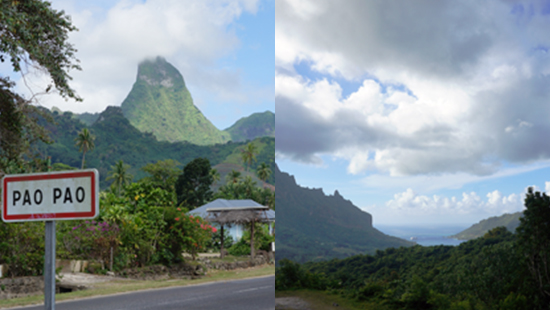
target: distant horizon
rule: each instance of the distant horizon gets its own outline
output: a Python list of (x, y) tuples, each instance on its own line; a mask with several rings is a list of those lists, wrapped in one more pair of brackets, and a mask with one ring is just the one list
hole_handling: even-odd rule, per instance
[[(497, 214), (480, 214), (466, 218), (462, 217), (460, 222), (455, 219), (449, 221), (446, 217), (438, 216), (427, 216), (423, 219), (413, 218), (409, 220), (406, 218), (401, 217), (397, 214), (384, 214), (385, 216), (378, 216), (381, 209), (373, 207), (369, 208), (362, 208), (355, 203), (354, 199), (347, 197), (345, 191), (344, 193), (337, 187), (333, 190), (327, 190), (319, 186), (307, 186), (300, 183), (299, 177), (282, 169), (278, 161), (276, 163), (279, 167), (282, 173), (286, 173), (293, 177), (296, 181), (297, 185), (303, 188), (321, 190), (325, 196), (333, 196), (336, 190), (344, 199), (349, 201), (360, 210), (369, 214), (372, 216), (373, 228), (377, 226), (408, 227), (414, 228), (419, 227), (461, 227), (466, 226), (465, 229), (486, 219), (493, 217), (498, 217), (507, 214), (511, 214), (519, 212), (523, 212), (524, 208), (520, 210), (499, 213)], [(535, 186), (535, 190), (541, 190)], [(319, 183), (318, 179), (315, 183)], [(395, 221), (391, 219), (395, 217)], [(347, 187), (343, 186), (344, 190)]]

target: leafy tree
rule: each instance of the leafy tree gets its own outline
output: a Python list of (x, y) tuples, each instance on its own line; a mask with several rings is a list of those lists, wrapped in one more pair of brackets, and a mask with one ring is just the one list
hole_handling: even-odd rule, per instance
[[(53, 87), (63, 97), (81, 100), (68, 83), (71, 78), (68, 73), (71, 69), (80, 70), (74, 55), (77, 50), (67, 41), (68, 33), (77, 29), (71, 24), (69, 16), (52, 8), (50, 3), (37, 0), (25, 1), (0, 1), (0, 62), (10, 61), (14, 71), (22, 74), (24, 79), (27, 68), (35, 68), (47, 74), (52, 79), (52, 83), (45, 88), (44, 93), (49, 92)], [(0, 162), (0, 167), (2, 171), (13, 162), (21, 161), (21, 154), (30, 154), (32, 142), (38, 140), (49, 142), (46, 131), (37, 124), (39, 114), (44, 116), (40, 109), (31, 104), (35, 99), (37, 93), (28, 99), (14, 92), (15, 84), (7, 77), (0, 77), (0, 157), (7, 159)]]
[(173, 190), (176, 181), (181, 171), (177, 168), (182, 164), (177, 161), (172, 159), (165, 160), (160, 160), (155, 163), (149, 163), (140, 169), (151, 175), (146, 181), (149, 181), (156, 186), (160, 187), (167, 190)]
[(211, 200), (213, 194), (210, 187), (213, 182), (213, 179), (211, 173), (211, 166), (209, 160), (205, 158), (196, 158), (186, 165), (183, 169), (183, 173), (178, 178), (176, 182), (176, 188), (177, 202), (178, 206), (183, 206), (191, 210), (204, 204)]
[(231, 183), (238, 183), (241, 179), (241, 172), (233, 170), (231, 172), (226, 175), (226, 182)]
[(545, 193), (533, 192), (533, 188), (529, 188), (524, 201), (526, 209), (522, 218), (520, 218), (520, 224), (516, 230), (517, 234), (517, 243), (520, 251), (524, 258), (533, 281), (540, 294), (540, 297), (547, 306), (550, 301), (550, 198)]
[(407, 292), (402, 295), (401, 300), (405, 305), (404, 309), (433, 309), (432, 305), (430, 305), (428, 301), (430, 297), (430, 292), (426, 284), (419, 276), (415, 274), (412, 278), (408, 284), (408, 288)]
[(260, 179), (265, 182), (268, 179), (272, 172), (269, 166), (265, 163), (261, 163), (257, 170), (257, 174)]
[(95, 136), (91, 134), (89, 130), (87, 128), (83, 128), (81, 132), (79, 132), (77, 137), (75, 138), (76, 146), (79, 147), (79, 151), (83, 152), (81, 169), (84, 169), (85, 161), (85, 155), (88, 150), (92, 151), (95, 147), (94, 140), (95, 140)]
[(168, 251), (165, 245), (167, 229), (166, 214), (170, 209), (174, 209), (174, 194), (158, 187), (154, 187), (151, 183), (138, 182), (127, 185), (121, 196), (117, 196), (113, 193), (106, 193), (101, 196), (101, 212), (98, 220), (103, 220), (117, 225), (120, 229), (120, 235), (119, 259), (114, 260), (115, 264), (119, 262), (123, 263), (123, 267), (128, 267), (127, 263), (135, 264), (143, 266), (171, 261), (173, 255), (167, 255)]
[(251, 176), (247, 176), (244, 180), (241, 180), (236, 183), (230, 182), (220, 187), (214, 196), (214, 198), (229, 199), (250, 199), (255, 201), (261, 204), (268, 206), (272, 209), (275, 209), (275, 194), (271, 189), (267, 188), (263, 188), (256, 186), (256, 182), (252, 180)]
[(251, 142), (247, 144), (243, 150), (241, 150), (241, 156), (243, 163), (247, 165), (247, 172), (249, 167), (256, 159), (257, 149), (255, 144)]
[(110, 187), (113, 187), (119, 196), (123, 187), (131, 182), (133, 175), (128, 174), (127, 170), (131, 167), (128, 165), (124, 164), (122, 160), (120, 160), (113, 166), (111, 166), (111, 170), (107, 179), (108, 180), (114, 180)]

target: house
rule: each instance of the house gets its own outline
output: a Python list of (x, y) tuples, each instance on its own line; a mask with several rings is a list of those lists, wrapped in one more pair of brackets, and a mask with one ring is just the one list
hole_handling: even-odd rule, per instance
[[(213, 210), (218, 211), (247, 210), (252, 210), (265, 209), (263, 212), (269, 225), (269, 230), (272, 235), (273, 233), (273, 225), (275, 221), (275, 211), (268, 208), (250, 199), (242, 200), (234, 200), (218, 199), (195, 209), (190, 211), (189, 214), (202, 217), (203, 219), (207, 219), (209, 215), (208, 210), (213, 211)], [(230, 235), (235, 242), (241, 239), (246, 228), (239, 224), (233, 224), (228, 230)]]

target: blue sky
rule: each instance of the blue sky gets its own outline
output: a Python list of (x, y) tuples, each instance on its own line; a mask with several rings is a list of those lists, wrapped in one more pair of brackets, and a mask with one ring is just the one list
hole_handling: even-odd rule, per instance
[[(219, 130), (227, 128), (240, 118), (256, 112), (274, 111), (274, 0), (207, 0), (203, 1), (187, 0), (176, 1), (154, 0), (87, 1), (81, 0), (52, 0), (54, 9), (63, 10), (71, 17), (73, 24), (80, 30), (70, 34), (69, 40), (78, 50), (77, 55), (83, 70), (71, 74), (74, 79), (72, 85), (85, 100), (81, 103), (66, 101), (55, 95), (39, 96), (39, 104), (49, 108), (55, 106), (64, 111), (83, 112), (100, 112), (110, 105), (119, 106), (132, 87), (136, 77), (138, 63), (148, 57), (163, 56), (181, 72), (190, 91), (196, 105)], [(26, 77), (31, 90), (27, 89), (17, 75), (10, 75), (18, 83), (19, 91), (25, 93), (36, 92), (49, 82), (44, 76), (30, 71)], [(11, 74), (11, 67), (3, 65), (0, 69), (2, 75)]]
[(280, 169), (293, 175), (301, 186), (321, 188), (330, 196), (335, 190), (371, 215), (375, 224), (396, 225), (469, 225), (488, 217), (522, 210), (525, 191), (528, 186), (550, 192), (550, 92), (547, 86), (550, 81), (550, 36), (546, 30), (550, 24), (549, 7), (545, 1), (529, 1), (513, 4), (506, 1), (441, 1), (385, 2), (350, 0), (344, 5), (337, 1), (307, 1), (281, 0), (276, 3), (275, 46), (276, 157)]

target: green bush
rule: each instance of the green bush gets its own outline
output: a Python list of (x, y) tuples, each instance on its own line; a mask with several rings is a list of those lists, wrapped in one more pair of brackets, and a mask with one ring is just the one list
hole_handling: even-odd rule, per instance
[[(275, 238), (269, 234), (269, 229), (267, 225), (263, 224), (255, 223), (254, 246), (256, 250), (260, 250), (269, 251), (271, 243), (275, 241)], [(231, 246), (228, 250), (229, 254), (237, 256), (250, 255), (250, 231), (248, 230), (243, 233), (242, 238)]]
[[(214, 233), (212, 234), (212, 238), (210, 242), (207, 242), (206, 249), (217, 251), (220, 251), (221, 245), (221, 229), (219, 229)], [(231, 247), (234, 243), (233, 237), (229, 234), (229, 230), (225, 228), (224, 231), (224, 249), (227, 249), (226, 250)]]
[(323, 290), (336, 285), (333, 283), (329, 283), (326, 277), (322, 274), (311, 273), (303, 269), (301, 265), (293, 262), (287, 259), (282, 259), (279, 263), (279, 267), (277, 267), (275, 280), (276, 290), (287, 290), (304, 288), (318, 290)]
[(4, 264), (8, 265), (8, 270), (6, 275), (11, 277), (26, 276), (35, 276), (43, 274), (44, 261), (45, 239), (45, 226), (43, 222), (8, 223), (0, 222), (0, 264)]
[(239, 241), (235, 243), (230, 247), (227, 250), (230, 255), (237, 256), (241, 256), (250, 255), (250, 244), (242, 237)]

